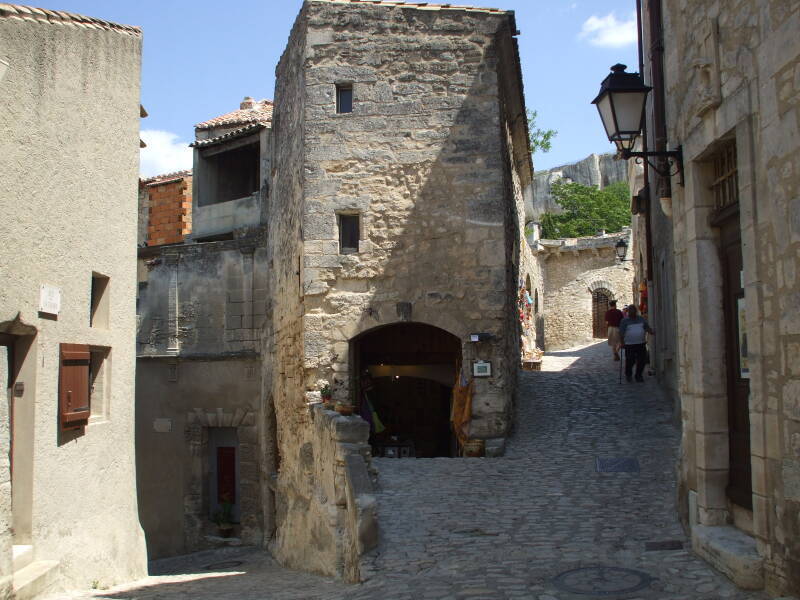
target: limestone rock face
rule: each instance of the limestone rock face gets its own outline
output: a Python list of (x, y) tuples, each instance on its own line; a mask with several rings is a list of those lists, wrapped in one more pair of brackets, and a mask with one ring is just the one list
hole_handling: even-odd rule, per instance
[(627, 161), (615, 160), (613, 154), (592, 154), (578, 162), (534, 173), (533, 198), (534, 218), (546, 213), (560, 213), (561, 209), (550, 194), (551, 185), (561, 179), (582, 184), (603, 188), (613, 183), (627, 180)]

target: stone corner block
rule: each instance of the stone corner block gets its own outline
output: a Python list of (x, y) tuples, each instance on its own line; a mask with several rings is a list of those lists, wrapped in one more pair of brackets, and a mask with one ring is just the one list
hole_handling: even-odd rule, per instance
[(730, 579), (738, 586), (744, 589), (755, 590), (764, 589), (764, 573), (763, 558), (758, 554), (756, 540), (733, 526), (702, 526), (698, 525), (692, 531), (692, 547), (693, 551)]

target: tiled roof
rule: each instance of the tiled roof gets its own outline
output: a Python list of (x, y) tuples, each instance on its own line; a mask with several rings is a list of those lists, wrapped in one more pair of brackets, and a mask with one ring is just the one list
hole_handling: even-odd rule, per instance
[(424, 10), (461, 10), (473, 12), (494, 13), (499, 13), (501, 14), (513, 12), (501, 9), (451, 4), (436, 4), (421, 2), (405, 2), (394, 0), (312, 0), (316, 2), (325, 2), (333, 4), (348, 4), (371, 5), (414, 8)]
[(139, 27), (118, 24), (101, 19), (68, 12), (51, 10), (29, 6), (4, 3), (0, 3), (0, 19), (14, 19), (53, 24), (71, 26), (87, 29), (113, 30), (130, 35), (141, 36), (142, 32)]
[(192, 175), (192, 169), (157, 175), (140, 180), (142, 185), (154, 185), (161, 184), (173, 181), (177, 181)]
[(245, 98), (240, 105), (240, 109), (194, 125), (196, 129), (209, 129), (214, 127), (243, 124), (252, 123), (258, 123), (264, 125), (268, 125), (272, 122), (273, 101), (265, 99), (256, 101), (251, 98)]
[(219, 143), (219, 142), (231, 140), (240, 137), (242, 137), (265, 127), (265, 124), (259, 123), (252, 123), (242, 127), (212, 138), (197, 140), (189, 145), (191, 147), (204, 147)]

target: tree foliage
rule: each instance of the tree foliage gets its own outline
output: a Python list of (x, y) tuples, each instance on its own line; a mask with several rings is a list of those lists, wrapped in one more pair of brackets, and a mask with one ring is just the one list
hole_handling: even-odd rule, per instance
[(542, 237), (546, 239), (592, 236), (602, 229), (610, 233), (619, 231), (631, 223), (630, 202), (630, 192), (627, 182), (618, 182), (601, 189), (576, 183), (560, 180), (551, 185), (551, 193), (556, 201), (565, 211), (561, 214), (545, 214), (542, 220)]
[(557, 134), (556, 130), (549, 129), (545, 130), (536, 127), (537, 111), (527, 110), (528, 125), (529, 131), (529, 142), (531, 154), (539, 151), (546, 154), (551, 148), (552, 140)]

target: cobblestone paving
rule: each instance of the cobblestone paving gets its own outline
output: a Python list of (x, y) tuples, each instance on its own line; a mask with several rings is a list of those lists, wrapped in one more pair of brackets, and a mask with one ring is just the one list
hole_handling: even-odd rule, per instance
[[(366, 583), (355, 587), (280, 568), (261, 552), (245, 549), (195, 555), (158, 563), (165, 574), (113, 590), (70, 598), (147, 599), (209, 598), (274, 599), (432, 599), (465, 600), (493, 599), (574, 600), (598, 598), (662, 600), (766, 599), (765, 594), (741, 591), (686, 549), (687, 542), (675, 514), (674, 468), (680, 432), (671, 422), (672, 409), (650, 377), (645, 383), (618, 384), (618, 372), (605, 343), (546, 355), (542, 372), (522, 373), (517, 429), (502, 459), (376, 459), (380, 475), (379, 501), (381, 541), (377, 551), (365, 561)], [(632, 458), (638, 460), (638, 472), (597, 472), (597, 459)], [(243, 564), (225, 569), (202, 570), (209, 562), (238, 559)], [(684, 548), (669, 550), (646, 550), (647, 542), (679, 542)]]

